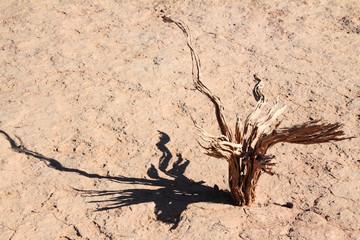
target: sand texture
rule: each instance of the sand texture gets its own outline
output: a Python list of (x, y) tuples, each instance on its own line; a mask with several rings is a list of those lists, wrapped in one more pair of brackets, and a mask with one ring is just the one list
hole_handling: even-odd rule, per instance
[[(2, 0), (0, 6), (0, 239), (157, 239), (360, 239), (360, 6), (359, 1), (182, 1), (131, 1), (109, 0), (18, 1)], [(228, 123), (234, 127), (237, 116), (244, 120), (256, 104), (252, 94), (254, 73), (265, 82), (264, 94), (270, 102), (278, 99), (286, 108), (282, 125), (289, 126), (313, 119), (323, 119), (332, 123), (341, 121), (346, 136), (356, 136), (350, 140), (313, 145), (277, 144), (268, 153), (276, 155), (274, 175), (263, 174), (258, 182), (256, 203), (250, 207), (234, 207), (228, 193), (228, 162), (203, 155), (191, 116), (209, 133), (219, 134), (213, 106), (207, 98), (194, 89), (192, 83), (190, 54), (184, 35), (176, 25), (162, 22), (163, 14), (184, 21), (191, 30), (194, 46), (202, 62), (202, 80), (223, 102)], [(281, 206), (291, 201), (293, 208)]]

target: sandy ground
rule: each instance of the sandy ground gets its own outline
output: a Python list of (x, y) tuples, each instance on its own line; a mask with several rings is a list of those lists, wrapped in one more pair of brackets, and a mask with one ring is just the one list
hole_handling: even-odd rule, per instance
[[(92, 1), (16, 1), (2, 0), (0, 4), (0, 172), (0, 239), (249, 239), (360, 239), (360, 78), (360, 5), (358, 1), (230, 1), (119, 1), (112, 0)], [(252, 93), (254, 73), (265, 82), (264, 94), (271, 100), (280, 99), (287, 107), (283, 125), (288, 126), (317, 118), (343, 123), (346, 135), (358, 137), (340, 142), (309, 146), (280, 144), (270, 150), (276, 157), (275, 176), (263, 174), (257, 188), (257, 203), (250, 207), (237, 207), (232, 205), (227, 192), (227, 162), (205, 156), (196, 142), (199, 138), (190, 118), (190, 114), (210, 133), (219, 134), (213, 107), (205, 97), (194, 90), (191, 80), (191, 60), (184, 36), (175, 25), (162, 22), (161, 18), (164, 14), (188, 23), (193, 36), (193, 42), (202, 62), (203, 81), (223, 101), (229, 123), (234, 124), (237, 115), (243, 119), (250, 113), (255, 103)], [(293, 208), (280, 206), (292, 202)], [(215, 183), (221, 191), (214, 190)]]

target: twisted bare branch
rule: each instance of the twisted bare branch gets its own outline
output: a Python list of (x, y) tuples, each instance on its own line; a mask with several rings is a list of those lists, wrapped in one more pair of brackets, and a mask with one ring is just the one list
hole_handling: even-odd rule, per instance
[(231, 130), (228, 126), (225, 117), (223, 113), (224, 109), (221, 100), (215, 95), (202, 83), (201, 78), (201, 65), (200, 60), (193, 47), (191, 41), (191, 36), (190, 31), (187, 25), (183, 22), (179, 20), (174, 20), (168, 17), (163, 16), (163, 22), (175, 23), (183, 32), (187, 39), (187, 45), (190, 49), (192, 62), (192, 74), (194, 87), (199, 91), (208, 97), (215, 106), (216, 116), (219, 126), (222, 135), (226, 136), (231, 142), (233, 137)]

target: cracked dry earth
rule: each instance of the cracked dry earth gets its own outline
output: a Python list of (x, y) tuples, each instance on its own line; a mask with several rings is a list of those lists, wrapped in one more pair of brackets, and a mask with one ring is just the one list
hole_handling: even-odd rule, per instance
[[(0, 7), (0, 239), (263, 239), (360, 239), (360, 87), (359, 73), (360, 69), (360, 6), (358, 1), (215, 1), (89, 1), (16, 1), (2, 0)], [(244, 120), (255, 104), (252, 94), (253, 73), (265, 81), (264, 93), (269, 100), (278, 99), (287, 106), (283, 126), (320, 118), (333, 122), (343, 122), (345, 134), (356, 138), (340, 142), (306, 146), (285, 144), (276, 146), (268, 153), (276, 155), (275, 176), (262, 175), (258, 184), (256, 203), (250, 207), (233, 207), (227, 191), (227, 163), (202, 154), (190, 115), (210, 133), (219, 134), (213, 107), (205, 97), (194, 90), (191, 80), (191, 59), (183, 34), (176, 26), (163, 22), (161, 18), (164, 14), (187, 23), (192, 33), (193, 43), (202, 62), (203, 82), (223, 101), (228, 122), (234, 124), (237, 115)]]

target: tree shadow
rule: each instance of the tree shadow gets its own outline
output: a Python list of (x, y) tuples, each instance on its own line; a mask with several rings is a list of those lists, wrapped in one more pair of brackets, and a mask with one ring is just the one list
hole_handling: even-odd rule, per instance
[[(196, 182), (188, 178), (184, 175), (186, 169), (189, 164), (189, 160), (184, 160), (181, 154), (176, 154), (177, 157), (169, 170), (167, 170), (173, 156), (169, 150), (165, 145), (170, 141), (170, 137), (166, 133), (159, 131), (160, 135), (159, 141), (156, 145), (158, 149), (163, 153), (159, 160), (159, 164), (157, 169), (152, 163), (146, 174), (150, 179), (128, 177), (122, 176), (117, 177), (109, 176), (104, 176), (97, 174), (91, 174), (79, 169), (65, 167), (58, 161), (52, 158), (48, 158), (41, 154), (27, 149), (22, 144), (21, 139), (17, 137), (20, 142), (20, 146), (5, 132), (0, 129), (0, 133), (4, 135), (9, 142), (14, 151), (34, 157), (46, 163), (48, 167), (65, 172), (72, 172), (90, 178), (104, 179), (117, 182), (144, 186), (143, 188), (136, 188), (121, 190), (86, 190), (74, 189), (79, 192), (85, 197), (94, 198), (89, 202), (100, 204), (96, 211), (103, 211), (150, 202), (155, 202), (155, 207), (154, 212), (158, 220), (172, 225), (170, 229), (174, 229), (178, 226), (182, 212), (186, 209), (189, 204), (201, 202), (217, 203), (232, 204), (231, 195), (226, 191), (220, 190), (216, 185), (213, 187), (206, 186), (203, 181)], [(149, 189), (145, 187), (146, 186), (159, 187), (156, 189)], [(166, 175), (166, 177), (159, 176), (159, 171)]]

